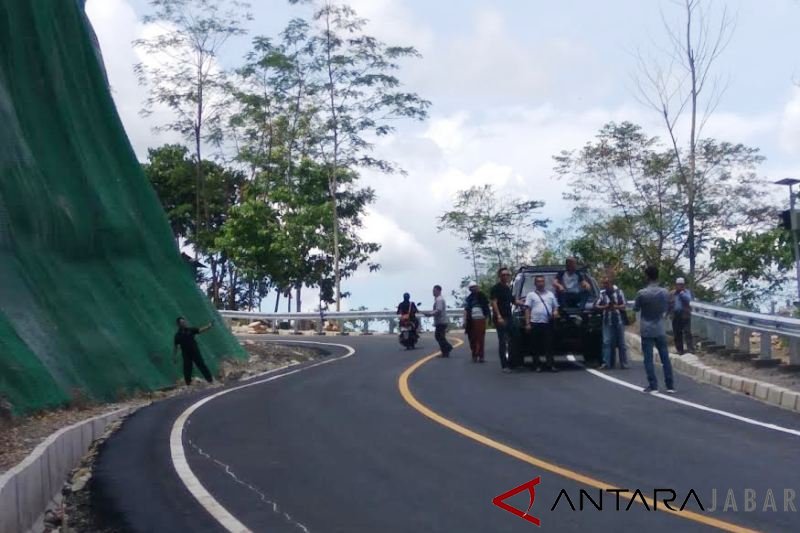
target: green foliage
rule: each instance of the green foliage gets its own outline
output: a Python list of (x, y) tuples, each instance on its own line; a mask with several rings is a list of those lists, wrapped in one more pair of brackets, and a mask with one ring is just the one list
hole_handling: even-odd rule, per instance
[(438, 218), (438, 231), (449, 231), (463, 239), (465, 245), (459, 248), (459, 252), (470, 260), (475, 280), (482, 280), (481, 272), (493, 272), (501, 266), (509, 266), (520, 265), (530, 258), (536, 229), (546, 227), (548, 221), (536, 217), (536, 213), (545, 204), (540, 201), (498, 196), (492, 185), (476, 186), (457, 192), (454, 201), (452, 210), (447, 211)]
[[(394, 121), (403, 118), (421, 120), (427, 117), (428, 102), (414, 93), (403, 91), (401, 81), (395, 74), (400, 68), (399, 60), (420, 57), (414, 47), (390, 46), (363, 32), (367, 21), (347, 5), (329, 1), (292, 0), (292, 3), (312, 4), (314, 8), (310, 34), (303, 31), (286, 33), (297, 37), (293, 44), (298, 53), (294, 58), (295, 64), (309, 67), (294, 70), (303, 74), (305, 94), (313, 111), (310, 124), (315, 136), (313, 145), (308, 146), (311, 156), (319, 160), (328, 171), (328, 186), (331, 204), (335, 295), (337, 310), (342, 296), (340, 282), (344, 268), (341, 267), (338, 195), (340, 170), (354, 171), (358, 168), (369, 168), (388, 173), (400, 170), (393, 162), (374, 157), (372, 138), (390, 135), (395, 130)], [(289, 57), (283, 52), (281, 58)]]
[(208, 264), (210, 271), (207, 277), (201, 271), (197, 272), (199, 282), (207, 282), (209, 295), (216, 306), (234, 305), (237, 297), (231, 292), (236, 284), (237, 277), (226, 255), (214, 245), (232, 207), (239, 202), (244, 184), (244, 177), (242, 173), (225, 168), (211, 161), (203, 161), (200, 167), (205, 177), (205, 192), (200, 203), (199, 232), (196, 219), (192, 216), (194, 208), (196, 161), (189, 157), (188, 149), (179, 145), (166, 145), (148, 151), (148, 161), (141, 166), (155, 190), (167, 214), (177, 244), (192, 244), (199, 257)]
[(719, 238), (712, 252), (713, 266), (725, 276), (724, 289), (729, 301), (747, 309), (756, 309), (765, 294), (774, 293), (782, 288), (791, 277), (791, 271), (793, 267), (792, 241), (790, 232), (781, 228), (761, 232), (748, 231), (738, 232), (733, 239)]
[(698, 261), (695, 280), (690, 280), (698, 294), (723, 285), (726, 291), (734, 290), (734, 285), (721, 282), (712, 249), (720, 244), (719, 236), (734, 232), (761, 232), (775, 219), (775, 209), (766, 203), (762, 194), (764, 182), (754, 172), (763, 159), (755, 148), (709, 139), (698, 140), (695, 158), (696, 178), (692, 182), (690, 203), (684, 170), (679, 161), (681, 154), (663, 146), (658, 138), (647, 136), (639, 126), (625, 122), (605, 124), (593, 141), (576, 151), (562, 153), (556, 157), (556, 172), (567, 181), (570, 189), (564, 196), (574, 203), (573, 222), (578, 228), (577, 234), (568, 244), (569, 251), (600, 271), (614, 271), (621, 284), (638, 283), (642, 267), (651, 264), (659, 266), (664, 280), (687, 275), (692, 264), (687, 246), (691, 232), (696, 261), (711, 256), (711, 261)]
[(188, 149), (181, 145), (169, 145), (148, 149), (148, 160), (142, 167), (144, 172), (157, 194), (166, 213), (176, 241), (180, 239), (188, 239), (194, 231), (194, 223), (193, 216), (195, 196), (195, 169), (188, 155)]

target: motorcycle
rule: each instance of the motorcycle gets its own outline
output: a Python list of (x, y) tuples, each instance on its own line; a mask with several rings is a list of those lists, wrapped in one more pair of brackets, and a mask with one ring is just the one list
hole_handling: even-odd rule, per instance
[(415, 320), (411, 320), (409, 314), (404, 314), (400, 316), (399, 333), (399, 342), (408, 350), (414, 349), (419, 338), (417, 323)]

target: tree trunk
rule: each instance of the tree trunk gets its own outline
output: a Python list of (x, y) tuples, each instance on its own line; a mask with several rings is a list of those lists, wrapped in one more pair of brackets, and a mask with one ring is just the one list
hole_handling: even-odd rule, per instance
[(296, 287), (296, 312), (300, 313), (301, 312), (301, 298), (302, 284), (298, 284)]
[(238, 281), (238, 276), (235, 269), (230, 264), (228, 269), (229, 273), (229, 284), (228, 301), (227, 308), (233, 310), (237, 310), (236, 293), (236, 288)]
[(281, 295), (281, 292), (280, 288), (276, 288), (276, 297), (275, 304), (274, 313), (277, 313), (279, 309), (279, 303)]
[(687, 20), (687, 58), (689, 63), (691, 78), (691, 116), (689, 156), (689, 174), (686, 185), (687, 199), (687, 214), (689, 226), (688, 233), (689, 279), (690, 288), (694, 289), (696, 270), (695, 213), (695, 201), (696, 157), (697, 111), (698, 90), (697, 81), (697, 72), (695, 60), (695, 54), (691, 42), (692, 6), (687, 2), (688, 15)]
[(326, 52), (327, 58), (326, 63), (329, 85), (328, 92), (331, 115), (331, 124), (333, 135), (333, 164), (330, 170), (329, 183), (332, 204), (334, 249), (334, 267), (336, 312), (341, 310), (341, 283), (339, 241), (339, 226), (337, 202), (336, 198), (339, 146), (339, 126), (336, 108), (336, 87), (333, 68), (330, 16), (330, 3), (328, 9), (326, 13)]
[(340, 311), (341, 307), (341, 292), (340, 287), (341, 281), (340, 264), (339, 241), (339, 232), (340, 228), (338, 216), (338, 209), (337, 200), (335, 195), (336, 191), (336, 186), (335, 177), (329, 182), (330, 193), (332, 198), (333, 234), (334, 275), (335, 283), (335, 292), (336, 312)]
[(209, 262), (211, 273), (211, 301), (215, 308), (219, 308), (219, 301), (217, 277), (218, 265), (216, 260), (213, 256), (209, 256)]
[(195, 240), (194, 245), (195, 257), (195, 261), (197, 261), (199, 257), (199, 243), (202, 225), (201, 214), (201, 199), (202, 177), (202, 169), (200, 161), (201, 153), (201, 144), (199, 128), (195, 128), (195, 154), (196, 158), (195, 165), (196, 175), (195, 194), (196, 198), (195, 229)]

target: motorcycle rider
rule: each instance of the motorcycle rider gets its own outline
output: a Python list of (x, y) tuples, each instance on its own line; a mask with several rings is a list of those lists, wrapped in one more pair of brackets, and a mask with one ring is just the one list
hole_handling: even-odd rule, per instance
[(412, 325), (414, 334), (418, 334), (419, 328), (419, 320), (417, 317), (418, 310), (415, 303), (411, 301), (409, 293), (403, 293), (403, 301), (397, 306), (397, 314), (401, 316), (401, 319), (407, 315), (408, 319)]

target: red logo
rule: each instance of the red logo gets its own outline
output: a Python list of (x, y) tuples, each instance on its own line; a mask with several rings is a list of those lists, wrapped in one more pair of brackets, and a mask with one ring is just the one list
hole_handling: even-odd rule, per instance
[[(540, 476), (536, 478), (504, 493), (494, 498), (491, 502), (498, 507), (530, 522), (539, 527), (541, 524), (539, 519), (529, 514), (533, 506), (535, 498), (535, 486), (540, 483)], [(524, 512), (506, 503), (505, 500), (526, 490), (528, 490), (530, 495), (530, 503), (527, 510)]]

